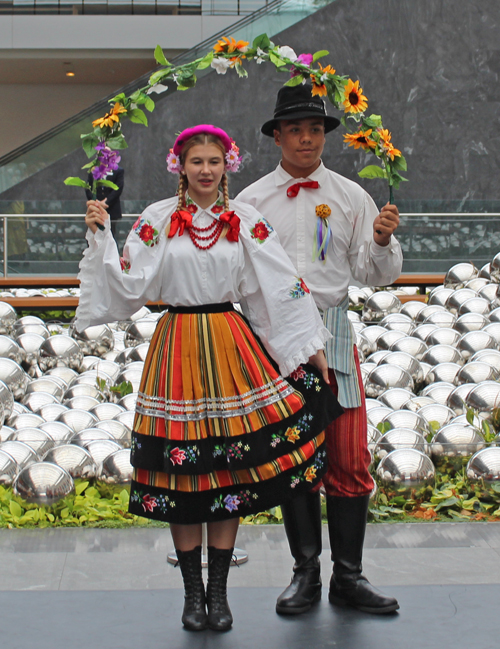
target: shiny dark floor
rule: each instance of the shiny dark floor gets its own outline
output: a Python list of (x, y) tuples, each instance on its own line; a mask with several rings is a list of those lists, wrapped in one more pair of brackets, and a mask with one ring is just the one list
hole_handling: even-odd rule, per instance
[[(488, 649), (499, 646), (500, 558), (500, 523), (414, 524), (369, 525), (366, 538), (364, 567), (368, 579), (401, 602), (400, 613), (389, 616), (375, 616), (330, 606), (325, 588), (323, 599), (311, 612), (293, 619), (275, 615), (275, 598), (290, 579), (291, 562), (282, 526), (243, 526), (238, 537), (238, 546), (249, 553), (249, 562), (230, 571), (229, 595), (235, 621), (233, 630), (223, 635), (212, 632), (190, 633), (181, 628), (182, 594), (180, 572), (165, 561), (172, 546), (168, 529), (94, 530), (62, 529), (50, 530), (0, 530), (0, 608), (2, 612), (1, 649), (76, 649), (94, 647), (116, 648), (217, 649), (276, 648), (394, 649), (470, 647)], [(331, 569), (326, 529), (322, 566), (325, 586)]]

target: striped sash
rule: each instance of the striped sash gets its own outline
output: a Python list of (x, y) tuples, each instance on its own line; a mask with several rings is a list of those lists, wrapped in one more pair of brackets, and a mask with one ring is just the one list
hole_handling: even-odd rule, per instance
[(333, 338), (327, 341), (325, 350), (328, 366), (335, 371), (339, 391), (338, 400), (344, 408), (353, 408), (361, 406), (361, 394), (354, 359), (354, 352), (353, 347), (355, 339), (352, 326), (347, 316), (349, 302), (347, 294), (337, 307), (330, 307), (323, 312), (323, 319), (325, 327), (332, 333)]

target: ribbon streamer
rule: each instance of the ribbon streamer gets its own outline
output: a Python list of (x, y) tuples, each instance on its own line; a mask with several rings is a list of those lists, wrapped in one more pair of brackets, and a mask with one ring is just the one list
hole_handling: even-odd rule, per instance
[(312, 260), (313, 262), (317, 259), (324, 262), (326, 261), (328, 247), (332, 234), (332, 232), (329, 223), (324, 219), (318, 216), (315, 234)]

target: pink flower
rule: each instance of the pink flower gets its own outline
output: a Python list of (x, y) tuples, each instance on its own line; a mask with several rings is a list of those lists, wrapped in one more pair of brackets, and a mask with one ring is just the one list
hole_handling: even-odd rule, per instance
[[(313, 54), (303, 53), (298, 56), (296, 61), (306, 66), (310, 67), (313, 62)], [(291, 71), (291, 78), (302, 74), (301, 70), (296, 68), (295, 66), (292, 66)]]
[(155, 507), (157, 506), (156, 498), (152, 497), (148, 494), (145, 494), (142, 499), (142, 503), (141, 503), (143, 507), (145, 512), (147, 511), (152, 512)]
[(302, 367), (303, 366), (298, 366), (290, 375), (291, 378), (296, 381), (305, 377), (306, 373)]
[(170, 459), (173, 465), (175, 466), (176, 464), (181, 465), (186, 458), (186, 456), (185, 451), (180, 449), (177, 447), (170, 451)]
[(242, 158), (239, 154), (239, 148), (232, 141), (232, 147), (225, 157), (226, 162), (225, 169), (231, 172), (237, 172), (241, 163)]
[(178, 156), (174, 154), (173, 149), (170, 149), (169, 154), (166, 159), (168, 171), (172, 173), (180, 173), (181, 169), (180, 161)]

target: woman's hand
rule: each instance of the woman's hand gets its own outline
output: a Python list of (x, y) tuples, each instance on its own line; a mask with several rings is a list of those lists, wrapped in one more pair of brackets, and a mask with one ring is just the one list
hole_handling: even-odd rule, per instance
[(104, 227), (105, 222), (109, 217), (107, 210), (107, 202), (105, 198), (103, 201), (92, 200), (87, 202), (87, 210), (85, 218), (85, 222), (87, 226), (95, 235), (98, 229), (97, 223)]
[(328, 367), (324, 351), (320, 349), (318, 352), (309, 358), (308, 363), (312, 365), (318, 369), (322, 374), (323, 378), (327, 384), (331, 384), (328, 375)]

